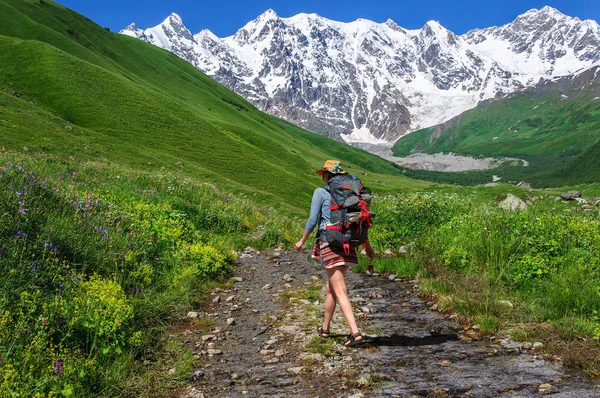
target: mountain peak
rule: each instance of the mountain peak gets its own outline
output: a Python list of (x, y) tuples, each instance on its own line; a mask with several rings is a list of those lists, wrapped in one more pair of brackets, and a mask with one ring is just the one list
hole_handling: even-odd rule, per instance
[(433, 29), (445, 29), (439, 22), (439, 21), (434, 20), (430, 20), (426, 22), (425, 26), (428, 26)]
[(132, 22), (123, 29), (123, 31), (137, 31), (137, 26), (135, 22)]
[(385, 23), (386, 26), (395, 31), (406, 33), (407, 32), (394, 21), (392, 19), (388, 19)]
[(563, 14), (558, 10), (550, 6), (545, 6), (538, 11), (540, 13), (551, 15), (566, 16)]
[(271, 31), (272, 26), (280, 21), (278, 14), (272, 9), (269, 9), (253, 20), (247, 23), (244, 27), (237, 31), (233, 37), (235, 41), (241, 44), (259, 40)]
[(448, 30), (442, 26), (439, 22), (434, 20), (429, 20), (431, 21), (426, 22), (424, 26), (421, 29), (422, 34), (425, 36), (436, 36), (440, 37), (445, 36), (448, 32)]
[(181, 18), (178, 14), (173, 12), (165, 19), (165, 21), (174, 22), (181, 24), (183, 23), (183, 22)]
[(531, 9), (526, 12), (518, 17), (517, 19), (521, 19), (540, 18), (546, 19), (550, 18), (559, 19), (570, 18), (565, 15), (558, 10), (552, 7), (548, 6), (544, 6), (543, 8), (539, 9)]
[(272, 9), (268, 9), (268, 10), (261, 14), (257, 19), (260, 20), (279, 19), (279, 15)]
[(198, 34), (198, 35), (207, 36), (211, 37), (218, 38), (213, 32), (208, 29), (204, 28), (206, 29), (202, 29)]

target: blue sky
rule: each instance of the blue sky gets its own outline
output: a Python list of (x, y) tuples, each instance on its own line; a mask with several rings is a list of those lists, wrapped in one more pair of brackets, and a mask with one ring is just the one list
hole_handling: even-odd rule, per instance
[(285, 0), (133, 0), (58, 0), (59, 3), (91, 19), (98, 24), (117, 32), (133, 21), (140, 28), (145, 29), (159, 24), (172, 12), (179, 14), (193, 35), (206, 27), (221, 38), (233, 34), (246, 23), (270, 8), (276, 11), (280, 17), (288, 17), (301, 13), (315, 13), (332, 20), (347, 22), (362, 18), (383, 22), (390, 18), (403, 27), (409, 29), (418, 29), (430, 20), (437, 20), (445, 27), (458, 34), (462, 34), (471, 29), (502, 25), (511, 22), (519, 15), (532, 8), (541, 8), (546, 5), (556, 8), (564, 14), (582, 19), (600, 20), (600, 0), (549, 0), (545, 1), (523, 0), (506, 0), (502, 1), (486, 0), (454, 0), (315, 0), (295, 1)]

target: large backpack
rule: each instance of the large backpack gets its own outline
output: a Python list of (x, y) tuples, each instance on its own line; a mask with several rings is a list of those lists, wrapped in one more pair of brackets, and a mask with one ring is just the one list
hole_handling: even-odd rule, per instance
[(326, 237), (330, 247), (337, 248), (342, 248), (346, 254), (350, 254), (350, 250), (368, 242), (368, 230), (371, 225), (371, 218), (376, 215), (368, 210), (371, 200), (370, 192), (363, 186), (359, 178), (354, 175), (335, 175), (330, 179), (328, 183), (324, 188), (329, 191), (331, 196), (330, 211), (330, 223), (326, 225)]

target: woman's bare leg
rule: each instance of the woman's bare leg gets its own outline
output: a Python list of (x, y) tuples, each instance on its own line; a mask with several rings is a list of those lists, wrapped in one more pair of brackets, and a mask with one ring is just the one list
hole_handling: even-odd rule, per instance
[(323, 330), (329, 330), (331, 321), (332, 320), (336, 305), (336, 296), (330, 287), (329, 279), (326, 285), (326, 292), (324, 318), (322, 326)]
[[(331, 289), (336, 298), (342, 312), (350, 329), (351, 334), (357, 334), (359, 331), (355, 319), (350, 301), (348, 297), (346, 284), (344, 277), (345, 267), (336, 267), (331, 269), (327, 269), (328, 281), (329, 288)], [(356, 340), (358, 341), (363, 338), (359, 336)]]

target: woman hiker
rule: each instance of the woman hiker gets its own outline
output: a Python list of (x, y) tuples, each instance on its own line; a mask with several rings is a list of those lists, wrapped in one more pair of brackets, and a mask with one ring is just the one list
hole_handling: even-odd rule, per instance
[[(296, 250), (300, 251), (318, 223), (318, 230), (312, 254), (313, 258), (319, 258), (327, 273), (328, 279), (326, 286), (326, 292), (324, 318), (322, 325), (317, 328), (318, 335), (324, 338), (330, 337), (330, 326), (336, 305), (338, 303), (350, 329), (350, 333), (344, 345), (350, 346), (362, 341), (363, 337), (358, 329), (349, 298), (344, 277), (345, 272), (352, 266), (358, 264), (355, 248), (350, 250), (349, 254), (344, 253), (344, 249), (334, 249), (329, 247), (325, 235), (326, 225), (330, 220), (330, 194), (323, 186), (314, 190), (311, 204), (310, 215), (303, 236), (295, 245)], [(327, 160), (323, 168), (316, 171), (322, 178), (325, 184), (335, 175), (348, 175), (341, 168), (341, 162), (336, 160)], [(369, 258), (375, 255), (367, 244)]]

